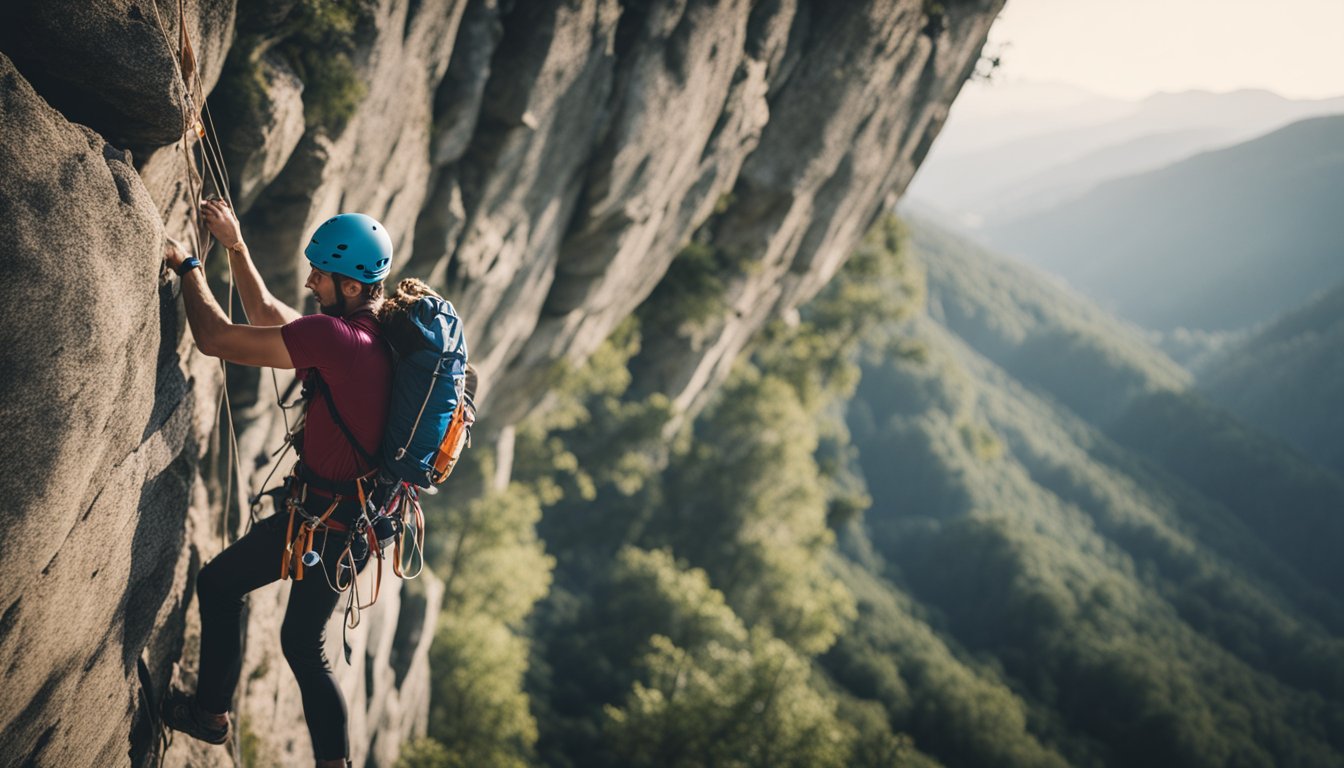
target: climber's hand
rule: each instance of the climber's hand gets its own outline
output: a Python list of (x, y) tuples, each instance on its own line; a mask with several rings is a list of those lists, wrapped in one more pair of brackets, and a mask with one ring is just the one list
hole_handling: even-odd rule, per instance
[(225, 248), (232, 249), (242, 244), (242, 238), (240, 226), (236, 216), (227, 202), (219, 199), (208, 199), (201, 202), (201, 215), (210, 232)]
[(176, 272), (181, 264), (192, 255), (189, 249), (185, 245), (170, 237), (165, 237), (164, 259), (166, 266)]

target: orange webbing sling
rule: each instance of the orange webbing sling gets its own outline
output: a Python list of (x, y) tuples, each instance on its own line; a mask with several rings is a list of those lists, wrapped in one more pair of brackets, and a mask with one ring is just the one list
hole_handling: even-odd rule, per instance
[(336, 495), (327, 509), (318, 519), (301, 519), (296, 537), (295, 530), (295, 518), (302, 503), (292, 498), (288, 501), (289, 513), (285, 550), (282, 557), (281, 580), (289, 578), (292, 567), (294, 581), (302, 580), (304, 576), (303, 554), (311, 550), (316, 529), (324, 524), (342, 501), (342, 496)]

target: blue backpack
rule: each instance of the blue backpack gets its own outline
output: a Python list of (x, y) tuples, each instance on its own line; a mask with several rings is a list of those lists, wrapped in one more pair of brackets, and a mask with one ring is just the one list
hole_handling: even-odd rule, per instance
[(428, 489), (442, 483), (451, 472), (464, 447), (469, 444), (471, 427), (475, 420), (475, 407), (468, 389), (468, 347), (463, 335), (461, 319), (450, 302), (436, 295), (422, 295), (395, 321), (400, 325), (394, 343), (399, 355), (394, 369), (388, 418), (382, 444), (382, 470), (397, 481)]

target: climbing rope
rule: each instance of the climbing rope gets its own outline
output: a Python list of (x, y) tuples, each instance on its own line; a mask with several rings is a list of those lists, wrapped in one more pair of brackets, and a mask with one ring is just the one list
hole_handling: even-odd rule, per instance
[[(231, 183), (203, 83), (200, 78), (195, 55), (186, 26), (184, 0), (178, 0), (179, 41), (176, 53), (158, 8), (158, 0), (151, 0), (154, 14), (166, 47), (177, 64), (176, 73), (184, 92), (184, 103), (181, 146), (186, 170), (187, 199), (190, 213), (194, 252), (205, 258), (204, 243), (208, 242), (208, 232), (202, 221), (199, 204), (208, 178), (210, 184), (231, 210), (235, 210), (230, 191)], [(239, 485), (240, 517), (242, 499), (248, 498), (248, 528), (257, 521), (257, 504), (250, 502), (257, 496), (242, 493), (243, 474), (241, 469), (236, 427), (227, 384), (227, 364), (221, 359), (220, 364), (224, 382), (216, 411), (216, 424), (222, 411), (228, 426), (228, 458), (225, 484), (224, 514), (221, 518), (221, 542), (225, 546), (229, 545), (228, 524), (235, 483)], [(228, 266), (226, 312), (229, 320), (233, 321), (235, 279), (230, 258)], [(279, 396), (278, 378), (274, 369), (269, 369), (285, 423), (287, 437), (293, 435), (283, 401)], [(199, 170), (193, 159), (189, 141), (193, 134), (199, 149)], [(277, 457), (263, 488), (282, 459), (282, 455)]]

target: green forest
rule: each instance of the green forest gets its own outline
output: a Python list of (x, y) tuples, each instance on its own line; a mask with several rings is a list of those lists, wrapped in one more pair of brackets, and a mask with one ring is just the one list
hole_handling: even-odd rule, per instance
[(1344, 358), (1338, 351), (1344, 348), (1344, 283), (1338, 284), (1303, 307), (1287, 314), (1245, 340), (1215, 354), (1198, 370), (1200, 387), (1215, 401), (1248, 423), (1279, 436), (1323, 466), (1344, 474), (1344, 441), (1338, 438), (1344, 428), (1344, 414), (1337, 406), (1339, 394), (1344, 389)]
[(403, 749), (402, 768), (461, 766), (1344, 766), (1344, 569), (1331, 552), (1344, 538), (1344, 479), (1225, 413), (1193, 389), (1193, 377), (1125, 327), (1037, 276), (919, 221), (906, 223), (883, 217), (824, 291), (795, 315), (777, 320), (758, 336), (711, 404), (691, 420), (641, 381), (647, 339), (696, 333), (749, 263), (692, 241), (654, 294), (582, 368), (556, 366), (546, 407), (496, 443), (479, 443), (430, 509), (428, 563), (446, 584), (445, 606), (431, 653), (432, 694), (428, 737)]

